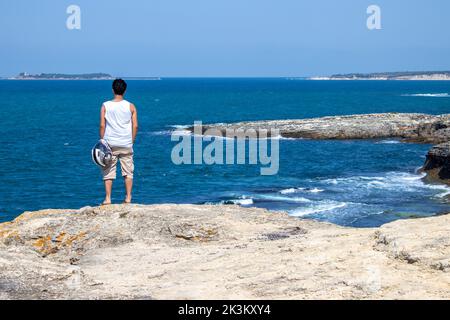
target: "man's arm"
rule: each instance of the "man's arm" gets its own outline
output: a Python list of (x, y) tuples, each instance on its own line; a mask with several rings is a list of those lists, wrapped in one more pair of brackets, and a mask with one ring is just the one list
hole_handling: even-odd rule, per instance
[(105, 116), (105, 107), (106, 106), (102, 105), (100, 115), (100, 124), (99, 131), (100, 139), (103, 139), (105, 132), (106, 123)]
[(138, 129), (138, 123), (137, 110), (134, 104), (131, 104), (130, 108), (132, 115), (132, 136), (133, 144), (134, 144), (136, 137)]

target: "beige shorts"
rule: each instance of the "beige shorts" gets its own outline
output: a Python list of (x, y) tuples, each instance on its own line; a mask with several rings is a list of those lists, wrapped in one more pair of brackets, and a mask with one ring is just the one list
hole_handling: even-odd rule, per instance
[(133, 148), (112, 147), (113, 157), (111, 162), (107, 167), (102, 168), (103, 180), (112, 180), (116, 179), (116, 170), (118, 159), (120, 162), (122, 176), (133, 179), (134, 168), (133, 153)]

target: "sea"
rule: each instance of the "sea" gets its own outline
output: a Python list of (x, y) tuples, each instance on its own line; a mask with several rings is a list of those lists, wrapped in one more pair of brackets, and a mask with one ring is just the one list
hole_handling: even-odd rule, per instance
[[(419, 170), (431, 145), (407, 143), (394, 139), (332, 141), (318, 141), (303, 139), (279, 139), (279, 172), (272, 176), (262, 176), (258, 165), (175, 165), (170, 155), (177, 142), (171, 141), (171, 134), (198, 121), (205, 123), (228, 123), (242, 121), (282, 119), (299, 119), (326, 116), (389, 112), (412, 112), (434, 114), (450, 113), (450, 82), (440, 81), (314, 81), (280, 78), (163, 78), (159, 80), (129, 80), (126, 98), (137, 106), (139, 121), (139, 132), (135, 147), (135, 184), (133, 202), (141, 204), (174, 203), (224, 206), (234, 204), (246, 207), (266, 208), (270, 211), (285, 211), (299, 219), (313, 219), (350, 227), (375, 227), (399, 219), (408, 219), (450, 213), (448, 197), (450, 188), (441, 184), (427, 183)], [(91, 149), (98, 139), (99, 114), (102, 103), (111, 98), (111, 81), (26, 81), (0, 80), (0, 178), (0, 222), (13, 219), (23, 212), (48, 208), (76, 208), (99, 205), (103, 199), (103, 186), (99, 168), (91, 161)], [(124, 200), (123, 181), (119, 179), (114, 183), (113, 202), (120, 203)]]

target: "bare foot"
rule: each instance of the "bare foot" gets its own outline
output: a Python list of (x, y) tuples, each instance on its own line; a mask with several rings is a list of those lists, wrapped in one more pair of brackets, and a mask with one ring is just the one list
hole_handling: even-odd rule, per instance
[(106, 199), (102, 202), (101, 206), (111, 205), (111, 200), (110, 199)]
[(126, 204), (130, 204), (131, 202), (131, 197), (126, 197), (123, 203)]

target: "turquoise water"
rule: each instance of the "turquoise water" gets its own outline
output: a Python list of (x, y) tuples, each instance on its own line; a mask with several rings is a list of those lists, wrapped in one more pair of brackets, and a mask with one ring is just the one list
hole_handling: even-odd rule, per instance
[[(343, 225), (362, 227), (377, 226), (396, 219), (437, 214), (450, 211), (444, 196), (450, 191), (446, 186), (425, 184), (415, 170), (423, 164), (429, 145), (404, 144), (394, 140), (360, 141), (334, 141), (280, 140), (280, 170), (277, 176), (259, 176), (259, 166), (242, 165), (230, 166), (175, 166), (170, 159), (171, 149), (176, 143), (170, 141), (170, 133), (176, 126), (189, 125), (199, 119), (205, 123), (250, 120), (302, 118), (335, 115), (380, 112), (419, 112), (437, 114), (450, 112), (450, 82), (305, 81), (280, 79), (164, 79), (160, 81), (129, 81), (128, 99), (134, 102), (139, 109), (140, 131), (135, 149), (136, 168), (134, 201), (140, 203), (212, 203), (216, 204), (237, 203), (277, 210), (286, 210), (296, 217), (324, 220)], [(0, 221), (10, 220), (24, 211), (45, 208), (76, 208), (101, 203), (103, 193), (100, 172), (90, 159), (90, 149), (97, 140), (99, 109), (103, 101), (110, 99), (110, 81), (0, 81), (1, 152), (0, 161)], [(113, 196), (115, 203), (123, 200), (122, 181), (116, 180)]]

